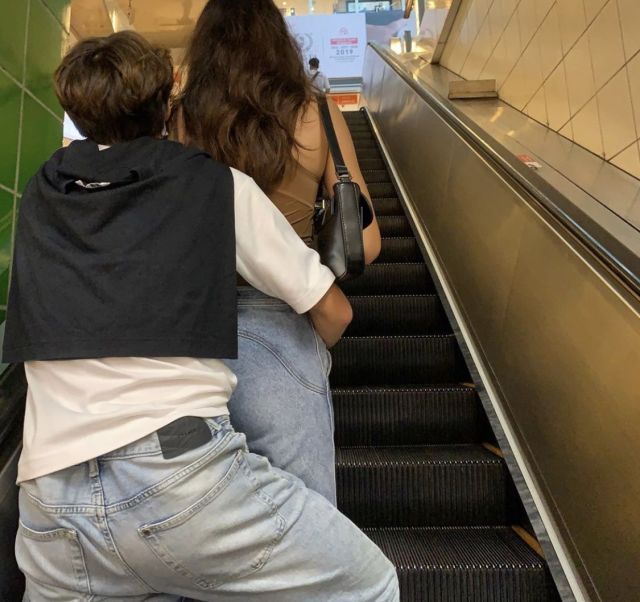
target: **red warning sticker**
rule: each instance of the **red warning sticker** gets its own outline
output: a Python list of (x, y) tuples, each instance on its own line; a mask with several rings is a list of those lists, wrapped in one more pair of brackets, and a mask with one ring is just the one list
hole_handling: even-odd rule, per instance
[(537, 170), (541, 168), (542, 166), (538, 161), (529, 155), (525, 154), (517, 155), (517, 158), (526, 165), (531, 168)]

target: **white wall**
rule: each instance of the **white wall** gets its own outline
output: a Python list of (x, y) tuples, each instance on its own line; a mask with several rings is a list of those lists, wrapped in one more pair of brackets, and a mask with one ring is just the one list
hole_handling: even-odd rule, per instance
[(441, 61), (444, 66), (467, 79), (496, 78), (501, 99), (640, 179), (640, 0), (464, 0)]

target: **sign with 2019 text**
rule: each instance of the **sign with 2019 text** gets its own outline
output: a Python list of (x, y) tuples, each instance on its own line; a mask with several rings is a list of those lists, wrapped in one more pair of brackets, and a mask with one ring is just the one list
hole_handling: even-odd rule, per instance
[(306, 63), (310, 58), (315, 57), (320, 60), (320, 70), (330, 78), (339, 78), (358, 77), (362, 75), (367, 39), (365, 14), (342, 14), (286, 17), (287, 22), (292, 33), (302, 51)]

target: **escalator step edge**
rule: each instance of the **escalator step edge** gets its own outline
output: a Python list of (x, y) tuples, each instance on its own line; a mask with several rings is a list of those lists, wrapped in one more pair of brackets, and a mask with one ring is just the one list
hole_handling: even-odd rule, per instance
[(397, 568), (400, 584), (402, 602), (548, 602), (556, 597), (550, 593), (553, 585), (543, 560), (508, 527), (492, 528), (431, 528), (369, 529), (364, 532), (378, 545)]
[(466, 386), (431, 386), (408, 387), (360, 387), (334, 388), (332, 393), (335, 416), (335, 440), (337, 446), (417, 445), (451, 443), (475, 443), (478, 436), (478, 418), (481, 411), (479, 401), (473, 388)]

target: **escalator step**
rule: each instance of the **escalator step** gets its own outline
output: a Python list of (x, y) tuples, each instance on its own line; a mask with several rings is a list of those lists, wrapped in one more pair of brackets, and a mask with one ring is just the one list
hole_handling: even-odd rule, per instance
[(379, 388), (339, 388), (331, 390), (335, 415), (335, 438), (337, 446), (400, 445), (420, 445), (450, 443), (472, 443), (476, 441), (478, 429), (477, 421), (481, 410), (474, 388), (466, 386), (439, 387), (435, 386)]
[(435, 293), (435, 287), (424, 263), (375, 263), (366, 267), (363, 275), (340, 285), (344, 292), (348, 295), (413, 294)]
[(373, 138), (354, 138), (353, 140), (355, 148), (357, 154), (361, 150), (374, 149), (378, 149), (377, 141)]
[(413, 235), (409, 220), (404, 216), (379, 216), (378, 221), (381, 234), (384, 237), (407, 237)]
[(358, 162), (361, 170), (370, 170), (385, 169), (386, 166), (382, 157), (379, 152), (373, 156), (369, 157), (364, 157), (361, 152), (358, 156)]
[(372, 201), (377, 215), (381, 216), (384, 215), (405, 215), (400, 200), (394, 196), (392, 197), (384, 197), (375, 199)]
[(343, 115), (347, 121), (363, 119), (366, 120), (367, 118), (365, 112), (361, 110), (356, 110), (354, 111), (345, 111), (344, 110)]
[(484, 528), (399, 528), (367, 529), (366, 534), (378, 545), (397, 568), (400, 582), (402, 602), (547, 602), (552, 599), (548, 592), (551, 587), (551, 581), (542, 559), (508, 527)]
[(345, 335), (350, 336), (399, 335), (412, 334), (417, 335), (450, 333), (451, 329), (440, 301), (436, 294), (415, 296), (354, 296), (349, 299), (353, 308), (354, 318)]
[(367, 184), (372, 183), (387, 182), (391, 183), (390, 177), (386, 169), (379, 169), (377, 170), (367, 170), (363, 171), (363, 175), (365, 180)]
[(397, 196), (395, 188), (391, 182), (382, 182), (380, 183), (374, 183), (368, 184), (369, 191), (372, 197), (372, 198), (389, 197), (393, 197)]
[(417, 262), (422, 260), (422, 257), (419, 246), (415, 238), (411, 237), (398, 237), (394, 238), (383, 238), (381, 251), (376, 261), (380, 263), (409, 262)]
[(369, 148), (365, 149), (359, 149), (357, 152), (357, 156), (360, 166), (364, 170), (369, 164), (365, 161), (373, 159), (378, 161), (377, 165), (381, 163), (384, 167), (384, 163), (381, 152), (376, 148)]
[(352, 136), (355, 134), (360, 134), (367, 133), (373, 135), (372, 127), (369, 122), (365, 119), (364, 121), (351, 121), (347, 124), (350, 132)]
[(468, 377), (453, 334), (446, 335), (355, 337), (344, 337), (332, 350), (333, 364), (331, 379), (332, 386), (391, 385), (457, 383)]
[(352, 140), (356, 149), (361, 148), (377, 148), (378, 146), (375, 138), (372, 134), (363, 132), (358, 132), (352, 135)]
[(357, 153), (360, 149), (371, 148), (379, 148), (377, 140), (371, 132), (362, 130), (351, 132), (351, 137), (355, 148)]
[(336, 473), (339, 509), (360, 527), (403, 526), (465, 526), (502, 525), (508, 523), (508, 471), (503, 460), (480, 445), (434, 445), (428, 446), (378, 447), (349, 447), (336, 449)]
[(365, 138), (375, 140), (374, 135), (370, 128), (369, 124), (361, 123), (363, 124), (349, 124), (349, 129), (351, 137), (354, 141), (359, 138)]

